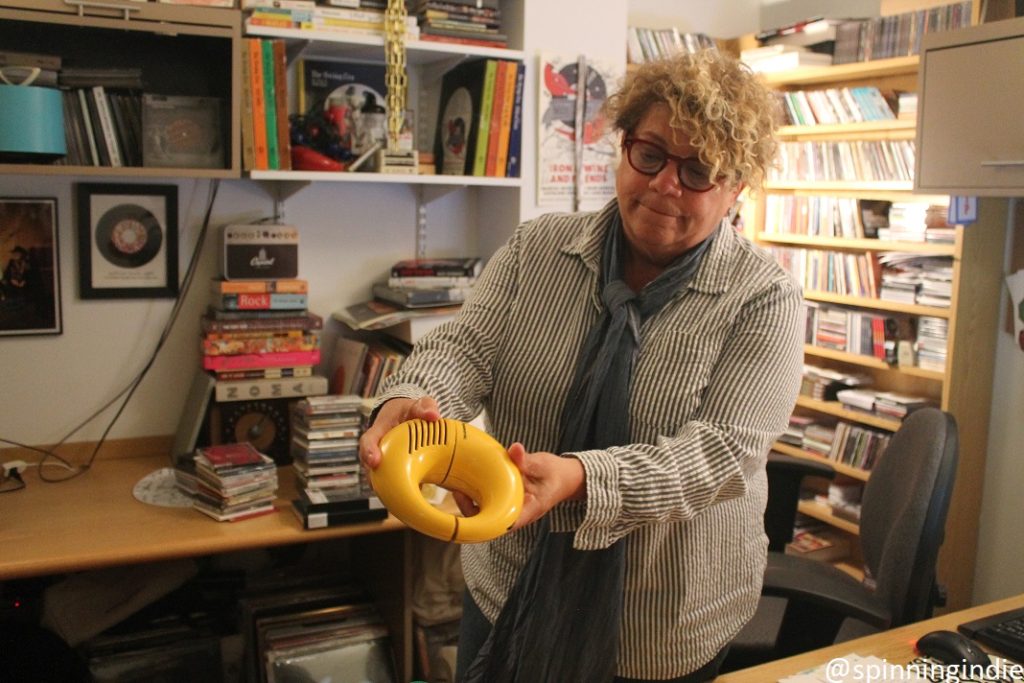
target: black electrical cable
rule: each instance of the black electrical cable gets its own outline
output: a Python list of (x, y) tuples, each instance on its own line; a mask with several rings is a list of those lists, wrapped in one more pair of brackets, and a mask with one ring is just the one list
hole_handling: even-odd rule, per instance
[[(58, 442), (48, 449), (37, 448), (0, 436), (0, 441), (22, 448), (42, 453), (44, 457), (38, 462), (40, 479), (45, 482), (54, 483), (70, 480), (85, 472), (91, 467), (107, 437), (126, 407), (138, 387), (153, 365), (159, 353), (170, 334), (180, 312), (195, 275), (200, 255), (207, 236), (212, 212), (219, 187), (219, 180), (214, 179), (211, 184), (210, 191), (202, 224), (188, 267), (182, 281), (178, 296), (163, 330), (154, 349), (142, 370), (121, 390), (113, 397), (62, 437)], [(85, 464), (75, 467), (54, 451), (72, 436), (117, 402), (123, 395), (124, 399), (106, 427)], [(48, 458), (54, 458), (67, 468), (72, 470), (72, 474), (54, 478), (47, 478), (43, 472), (43, 467)]]

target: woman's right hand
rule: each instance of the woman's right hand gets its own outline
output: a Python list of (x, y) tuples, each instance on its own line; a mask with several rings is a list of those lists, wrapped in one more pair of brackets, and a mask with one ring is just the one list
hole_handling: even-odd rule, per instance
[(370, 469), (377, 469), (382, 456), (379, 445), (381, 438), (390, 430), (403, 422), (414, 419), (423, 419), (429, 421), (439, 420), (441, 416), (436, 400), (427, 395), (418, 399), (404, 398), (390, 399), (381, 406), (372, 425), (361, 435), (359, 442), (359, 457), (364, 466)]

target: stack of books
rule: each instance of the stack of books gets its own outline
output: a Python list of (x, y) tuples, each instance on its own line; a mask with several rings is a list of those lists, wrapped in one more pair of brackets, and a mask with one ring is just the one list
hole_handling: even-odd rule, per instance
[(945, 372), (948, 352), (948, 335), (949, 319), (927, 316), (921, 316), (918, 320), (918, 331), (916, 345), (917, 366), (924, 369)]
[(837, 391), (858, 386), (862, 386), (870, 382), (870, 378), (862, 373), (851, 373), (805, 364), (803, 370), (800, 394), (817, 400), (828, 401), (837, 400)]
[(476, 257), (458, 257), (456, 258), (410, 259), (401, 260), (392, 265), (387, 282), (374, 284), (372, 290), (375, 298), (407, 308), (436, 307), (463, 303), (472, 292), (483, 267), (483, 259)]
[(277, 467), (271, 458), (255, 449), (251, 444), (245, 442), (216, 445), (198, 448), (195, 454), (197, 492), (193, 500), (193, 508), (219, 521), (237, 521), (273, 512), (278, 482)]
[[(314, 0), (241, 0), (245, 27), (268, 27), (336, 32), (349, 35), (382, 36), (384, 32), (384, 9), (365, 6), (361, 3), (349, 3), (345, 5), (327, 6)], [(405, 26), (407, 39), (418, 39), (419, 27), (415, 17), (408, 17)]]
[(741, 51), (741, 59), (753, 72), (762, 73), (785, 71), (805, 66), (823, 66), (832, 64), (832, 57), (831, 53), (816, 52), (807, 47), (780, 43), (766, 45)]
[(819, 455), (826, 456), (831, 452), (833, 443), (835, 436), (835, 425), (822, 422), (813, 422), (805, 427), (803, 436), (802, 449)]
[(292, 503), (292, 510), (306, 529), (350, 523), (382, 519), (388, 514), (371, 490), (358, 458), (358, 441), (363, 428), (362, 397), (354, 395), (331, 394), (297, 401), (292, 409), (291, 444), (293, 465), (300, 494)]
[(808, 427), (816, 421), (809, 416), (792, 414), (789, 418), (788, 426), (779, 439), (780, 442), (802, 449), (804, 433)]
[(456, 43), (488, 47), (503, 48), (508, 47), (508, 37), (502, 30), (502, 21), (501, 12), (497, 0), (420, 0), (410, 4), (417, 19), (420, 40)]
[(273, 397), (292, 397), (326, 394), (327, 379), (313, 374), (313, 367), (321, 361), (320, 336), (323, 325), (322, 317), (307, 311), (308, 281), (300, 279), (234, 280), (214, 279), (211, 283), (213, 301), (201, 322), (202, 335), (201, 344), (203, 368), (216, 374), (216, 397), (218, 401), (245, 400)]
[(819, 561), (837, 561), (848, 557), (850, 553), (850, 543), (847, 537), (819, 523), (796, 528), (794, 534), (793, 540), (786, 545), (785, 553)]
[(878, 392), (866, 389), (846, 389), (838, 392), (837, 396), (843, 408), (861, 412), (866, 412), (883, 417), (901, 420), (910, 413), (925, 406), (934, 405), (934, 401), (922, 396), (910, 395), (893, 392)]

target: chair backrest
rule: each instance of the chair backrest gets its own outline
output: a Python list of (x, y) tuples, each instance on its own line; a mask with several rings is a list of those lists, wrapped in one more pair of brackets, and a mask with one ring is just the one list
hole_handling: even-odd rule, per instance
[(915, 622), (931, 615), (936, 577), (937, 556), (944, 537), (944, 527), (955, 478), (958, 453), (958, 430), (952, 416), (936, 408), (923, 408), (910, 414), (890, 441), (864, 488), (860, 526), (861, 545), (865, 564), (876, 584), (876, 594), (886, 601), (892, 616), (892, 626)]

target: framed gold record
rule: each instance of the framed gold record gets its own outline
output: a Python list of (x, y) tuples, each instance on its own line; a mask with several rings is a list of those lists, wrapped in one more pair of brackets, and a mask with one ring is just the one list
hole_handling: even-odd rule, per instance
[(80, 294), (83, 299), (176, 297), (178, 292), (177, 247), (177, 185), (137, 185), (82, 183), (77, 186), (77, 219), (79, 232)]

